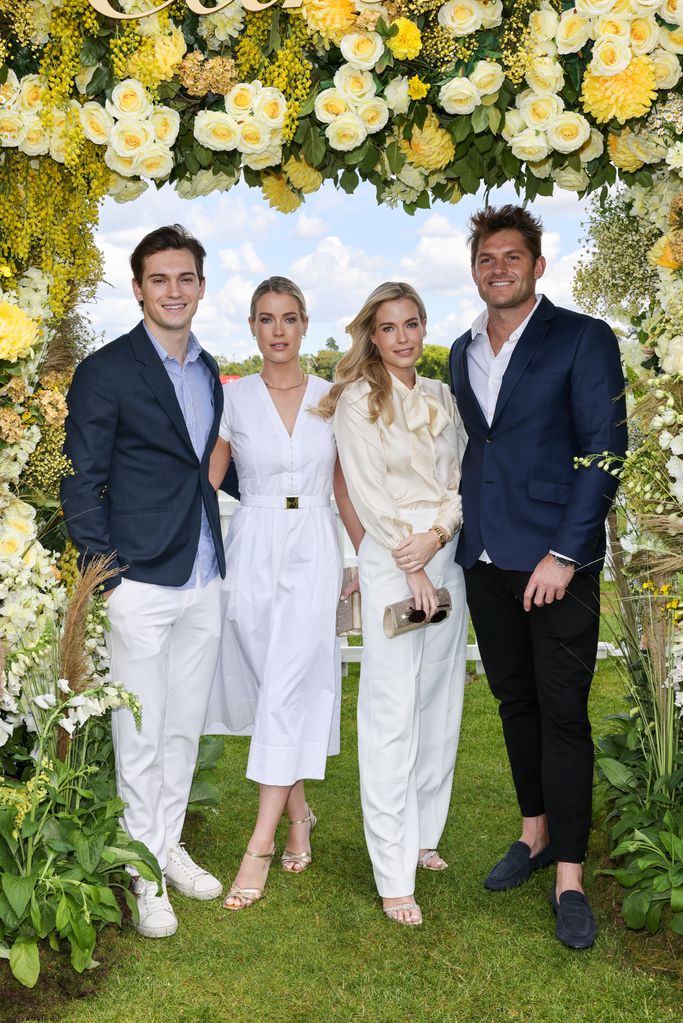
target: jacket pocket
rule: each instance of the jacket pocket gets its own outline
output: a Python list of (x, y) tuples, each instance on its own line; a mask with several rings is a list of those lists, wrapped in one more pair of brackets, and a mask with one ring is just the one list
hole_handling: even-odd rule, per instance
[(528, 484), (528, 495), (533, 500), (559, 504), (567, 504), (571, 490), (571, 485), (565, 483), (534, 479), (529, 479)]

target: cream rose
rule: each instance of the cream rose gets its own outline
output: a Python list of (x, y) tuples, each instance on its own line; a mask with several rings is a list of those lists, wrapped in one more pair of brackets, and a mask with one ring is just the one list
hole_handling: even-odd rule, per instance
[(19, 146), (20, 150), (29, 156), (38, 156), (46, 154), (49, 150), (50, 144), (50, 139), (38, 114), (26, 119), (24, 125), (25, 130), (23, 139)]
[(15, 72), (10, 68), (7, 73), (7, 77), (4, 83), (0, 87), (0, 111), (14, 107), (17, 101), (19, 94), (19, 80)]
[(488, 0), (482, 6), (482, 27), (488, 29), (498, 26), (502, 23), (503, 9), (503, 4), (502, 0)]
[(683, 27), (678, 27), (673, 30), (669, 30), (661, 25), (659, 35), (659, 45), (666, 50), (674, 54), (683, 54)]
[(314, 112), (319, 121), (327, 124), (331, 123), (338, 117), (348, 112), (351, 108), (349, 102), (342, 92), (337, 88), (332, 87), (324, 90), (316, 96), (314, 104)]
[(476, 31), (482, 26), (483, 18), (482, 4), (476, 0), (449, 0), (438, 11), (438, 22), (454, 36), (466, 36)]
[(558, 187), (567, 190), (578, 192), (582, 192), (588, 187), (589, 179), (587, 172), (582, 168), (578, 172), (570, 167), (563, 167), (557, 169), (552, 172), (552, 176)]
[(252, 112), (257, 93), (260, 89), (253, 83), (239, 83), (232, 87), (230, 91), (225, 98), (225, 109), (228, 114), (236, 118), (244, 117)]
[(439, 103), (447, 113), (465, 115), (471, 113), (481, 102), (480, 95), (478, 89), (468, 78), (456, 77), (445, 84), (440, 90), (438, 99)]
[(384, 44), (381, 36), (376, 31), (367, 33), (349, 33), (342, 38), (340, 45), (340, 51), (347, 62), (356, 69), (368, 70), (374, 67), (384, 52)]
[(513, 137), (517, 135), (526, 128), (526, 124), (519, 110), (515, 109), (511, 109), (506, 112), (503, 126), (501, 134), (505, 141), (509, 143)]
[(409, 86), (407, 76), (398, 76), (390, 81), (385, 88), (384, 93), (384, 98), (391, 111), (396, 114), (403, 114), (408, 111), (410, 99), (409, 96)]
[(17, 105), (24, 113), (31, 114), (37, 113), (42, 107), (45, 88), (39, 76), (34, 74), (24, 76), (21, 80), (20, 83)]
[(356, 113), (350, 111), (341, 115), (328, 125), (325, 132), (330, 145), (334, 149), (340, 151), (348, 151), (358, 147), (365, 139), (367, 135), (367, 130), (361, 119)]
[(559, 20), (558, 12), (548, 7), (544, 7), (532, 12), (529, 19), (529, 26), (533, 39), (542, 42), (554, 40), (557, 31)]
[(236, 119), (230, 114), (219, 111), (200, 111), (195, 118), (193, 129), (194, 136), (200, 144), (214, 151), (230, 151), (237, 148), (240, 137), (240, 130)]
[(592, 27), (592, 33), (596, 39), (608, 36), (616, 38), (621, 38), (628, 41), (630, 34), (630, 19), (622, 15), (616, 15), (613, 13), (601, 17), (595, 20)]
[(590, 139), (590, 124), (580, 113), (566, 111), (554, 118), (547, 127), (546, 133), (549, 144), (555, 150), (562, 153), (570, 153), (578, 149)]
[(280, 144), (277, 144), (269, 146), (260, 153), (248, 153), (243, 156), (242, 161), (243, 165), (255, 170), (261, 170), (281, 163), (282, 159), (282, 148)]
[(238, 149), (243, 153), (261, 153), (271, 145), (271, 129), (259, 119), (250, 116), (243, 119), (239, 125), (239, 136)]
[(574, 53), (583, 48), (591, 37), (591, 22), (576, 11), (570, 10), (563, 13), (559, 20), (555, 41), (560, 54)]
[(632, 54), (628, 41), (610, 36), (605, 36), (596, 40), (593, 47), (590, 67), (592, 72), (598, 76), (613, 76), (625, 70), (630, 65)]
[(588, 163), (602, 155), (605, 145), (602, 133), (595, 128), (591, 126), (589, 139), (579, 148), (579, 156), (582, 163)]
[(614, 5), (614, 0), (575, 0), (575, 4), (577, 11), (585, 17), (590, 18), (595, 18), (611, 11)]
[(167, 178), (173, 167), (173, 157), (171, 151), (166, 147), (156, 142), (152, 142), (147, 148), (136, 157), (134, 167), (135, 173), (141, 176), (157, 179)]
[(90, 101), (85, 103), (79, 110), (79, 118), (86, 139), (94, 143), (102, 145), (108, 142), (115, 122), (110, 113), (97, 102)]
[(382, 129), (386, 124), (389, 118), (389, 110), (385, 101), (380, 97), (375, 96), (361, 101), (357, 104), (356, 111), (368, 133), (372, 134)]
[(526, 82), (533, 91), (539, 94), (551, 94), (560, 92), (564, 83), (564, 73), (558, 60), (549, 56), (535, 57), (525, 75)]
[(150, 121), (153, 127), (156, 140), (165, 146), (169, 147), (173, 145), (176, 140), (180, 126), (180, 117), (177, 111), (167, 106), (156, 106), (153, 111), (150, 117)]
[(66, 136), (63, 130), (58, 130), (51, 133), (50, 141), (49, 154), (52, 159), (59, 163), (64, 164), (66, 159)]
[(278, 130), (282, 128), (287, 114), (287, 100), (281, 91), (273, 87), (265, 87), (256, 96), (253, 109), (254, 115), (261, 120), (271, 128)]
[(513, 155), (522, 161), (535, 163), (543, 160), (549, 155), (549, 146), (545, 134), (534, 130), (530, 128), (526, 128), (511, 139), (509, 144)]
[(200, 171), (190, 179), (186, 178), (178, 181), (175, 186), (178, 196), (183, 199), (191, 199), (207, 195), (217, 190), (226, 191), (234, 185), (239, 177), (239, 170), (230, 175), (222, 172), (218, 173), (209, 168)]
[(492, 95), (498, 92), (502, 86), (505, 79), (505, 74), (501, 65), (496, 62), (487, 60), (482, 60), (477, 62), (473, 70), (469, 76), (469, 80), (476, 88), (480, 96), (485, 96)]
[(656, 87), (658, 89), (670, 89), (674, 88), (680, 79), (683, 72), (681, 68), (680, 62), (675, 54), (661, 48), (657, 48), (650, 55), (654, 70)]
[(120, 157), (113, 148), (109, 145), (105, 151), (104, 156), (105, 163), (110, 170), (124, 177), (132, 177), (135, 173), (134, 165), (135, 161), (135, 157)]
[(664, 3), (664, 0), (630, 0), (630, 7), (635, 14), (640, 15), (653, 15), (659, 12)]
[(630, 43), (632, 52), (636, 55), (648, 54), (652, 52), (657, 45), (659, 36), (659, 27), (654, 18), (638, 17), (633, 20), (630, 24)]
[(148, 116), (152, 110), (152, 105), (143, 86), (134, 79), (126, 79), (114, 87), (111, 98), (105, 105), (108, 112), (116, 119), (127, 117), (142, 119)]
[(122, 204), (136, 199), (148, 189), (148, 183), (142, 180), (133, 180), (123, 177), (117, 173), (113, 172), (110, 176), (107, 192), (117, 203)]
[(532, 91), (526, 91), (516, 96), (516, 105), (520, 112), (527, 127), (538, 130), (544, 130), (550, 122), (563, 111), (563, 100), (557, 95), (539, 95)]
[(17, 147), (23, 142), (26, 132), (25, 120), (18, 111), (8, 110), (0, 110), (0, 143), (6, 147)]
[(355, 68), (349, 64), (345, 64), (336, 71), (333, 79), (335, 88), (352, 103), (367, 99), (375, 95), (376, 87), (372, 74), (368, 71)]
[(683, 25), (683, 0), (664, 0), (658, 13), (663, 19), (669, 23), (679, 25)]
[(548, 178), (551, 174), (553, 161), (551, 156), (543, 160), (535, 162), (528, 162), (527, 167), (537, 178), (544, 179)]
[(136, 157), (154, 141), (154, 131), (150, 122), (137, 120), (130, 118), (121, 118), (111, 129), (109, 140), (111, 146), (120, 157)]

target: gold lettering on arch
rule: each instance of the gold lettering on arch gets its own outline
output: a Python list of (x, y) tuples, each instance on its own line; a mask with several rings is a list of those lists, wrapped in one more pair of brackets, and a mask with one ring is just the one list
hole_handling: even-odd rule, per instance
[[(133, 13), (128, 13), (118, 10), (107, 0), (89, 0), (90, 5), (101, 15), (117, 20), (140, 20), (162, 11), (171, 4), (174, 0), (165, 0), (145, 11)], [(235, 0), (217, 0), (214, 6), (208, 6), (201, 0), (184, 0), (188, 9), (199, 15), (209, 15), (219, 12), (235, 2)], [(267, 9), (275, 4), (278, 0), (242, 0), (243, 7), (248, 11), (257, 12)], [(286, 0), (282, 5), (283, 9), (292, 9), (301, 7), (303, 0)], [(365, 0), (369, 3), (378, 3), (382, 0)]]

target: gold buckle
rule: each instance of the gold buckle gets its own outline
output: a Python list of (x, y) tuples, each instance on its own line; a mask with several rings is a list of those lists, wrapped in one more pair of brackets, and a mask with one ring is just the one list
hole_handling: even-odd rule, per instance
[(292, 509), (299, 509), (299, 500), (298, 496), (291, 496), (285, 498), (286, 504), (285, 506), (287, 510)]

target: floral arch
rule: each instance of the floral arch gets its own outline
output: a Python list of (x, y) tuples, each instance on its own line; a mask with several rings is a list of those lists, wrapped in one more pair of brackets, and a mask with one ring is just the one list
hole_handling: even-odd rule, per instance
[[(52, 784), (48, 760), (38, 762), (32, 780), (11, 780), (12, 759), (23, 727), (40, 731), (47, 715), (71, 734), (79, 723), (79, 702), (65, 689), (43, 707), (35, 701), (54, 658), (55, 618), (75, 580), (73, 554), (56, 524), (59, 479), (69, 468), (61, 454), (66, 386), (83, 337), (74, 306), (94, 293), (101, 265), (92, 237), (104, 195), (124, 203), (167, 181), (186, 199), (231, 187), (241, 178), (283, 214), (294, 210), (327, 179), (350, 194), (362, 179), (374, 185), (379, 203), (402, 204), (407, 212), (512, 182), (526, 202), (559, 188), (604, 199), (592, 204), (591, 253), (578, 272), (577, 293), (588, 309), (621, 321), (639, 428), (635, 450), (621, 467), (627, 501), (618, 518), (634, 572), (652, 605), (651, 643), (661, 641), (662, 663), (655, 704), (673, 737), (659, 762), (659, 776), (670, 775), (680, 754), (681, 632), (676, 585), (680, 579), (683, 483), (683, 0), (110, 0), (0, 0), (0, 650), (5, 660), (0, 685), (0, 744), (7, 784), (0, 787), (0, 860), (5, 870), (24, 821)], [(17, 893), (9, 914), (0, 899), (2, 931), (16, 973), (28, 984), (37, 978), (37, 939), (52, 932), (40, 915), (30, 923), (29, 902)], [(126, 696), (100, 686), (102, 614), (95, 609), (84, 624), (83, 686), (92, 685), (99, 714)], [(71, 943), (74, 965), (82, 970), (92, 951), (95, 929), (79, 934), (69, 925), (68, 910), (52, 928)], [(671, 900), (676, 930), (683, 930), (683, 883)], [(612, 765), (606, 773), (617, 794), (631, 783)], [(650, 910), (642, 898), (632, 923), (642, 927)], [(643, 730), (631, 743), (648, 748)]]

